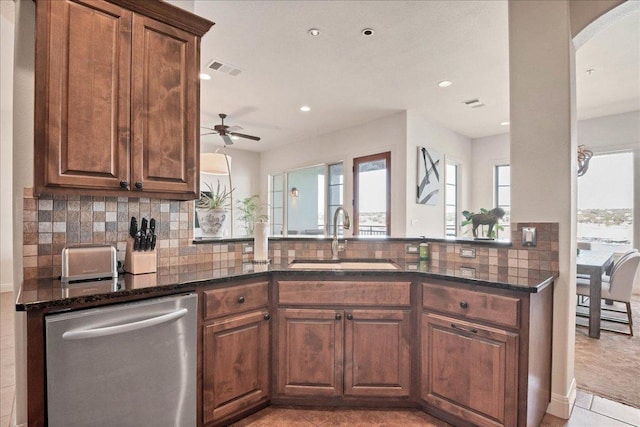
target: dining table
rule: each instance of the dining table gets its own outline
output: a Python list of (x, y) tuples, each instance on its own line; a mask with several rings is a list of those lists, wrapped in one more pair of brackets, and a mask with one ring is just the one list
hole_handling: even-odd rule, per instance
[(601, 305), (602, 283), (602, 275), (613, 265), (615, 253), (613, 251), (601, 250), (580, 250), (576, 258), (577, 270), (577, 274), (582, 275), (588, 275), (590, 283), (589, 304), (589, 337), (600, 339)]

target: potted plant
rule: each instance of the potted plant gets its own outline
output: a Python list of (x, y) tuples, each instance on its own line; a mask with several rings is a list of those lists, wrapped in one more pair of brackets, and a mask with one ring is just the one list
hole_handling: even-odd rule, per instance
[(199, 225), (201, 229), (203, 237), (214, 237), (218, 238), (223, 236), (226, 219), (229, 215), (230, 200), (233, 189), (227, 191), (226, 186), (221, 189), (220, 182), (217, 182), (215, 192), (211, 183), (204, 183), (208, 191), (201, 191), (200, 198), (197, 202), (196, 209)]
[(255, 222), (264, 222), (268, 221), (268, 217), (264, 212), (265, 205), (260, 203), (259, 195), (256, 194), (237, 201), (237, 207), (239, 214), (238, 219), (241, 221), (247, 236), (254, 236)]

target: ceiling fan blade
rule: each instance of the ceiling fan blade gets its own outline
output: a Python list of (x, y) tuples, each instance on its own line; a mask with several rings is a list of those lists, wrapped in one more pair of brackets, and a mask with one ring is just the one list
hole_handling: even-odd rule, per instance
[(201, 134), (199, 135), (201, 136), (216, 135), (219, 133), (217, 132), (213, 131), (215, 132), (209, 132)]
[(205, 126), (201, 126), (202, 129), (210, 130), (211, 131), (215, 131), (215, 129), (210, 127)]
[(235, 132), (229, 132), (230, 135), (248, 139), (258, 141), (260, 141), (260, 137), (253, 136), (239, 133)]
[(228, 135), (224, 134), (225, 135), (221, 135), (224, 141), (225, 145), (233, 145), (233, 141), (232, 140)]

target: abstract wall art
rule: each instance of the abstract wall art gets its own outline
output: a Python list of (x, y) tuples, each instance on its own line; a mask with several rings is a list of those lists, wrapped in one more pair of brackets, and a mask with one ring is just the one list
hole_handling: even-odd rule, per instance
[(417, 198), (416, 202), (419, 204), (433, 205), (437, 205), (439, 201), (440, 179), (442, 169), (441, 164), (441, 154), (428, 148), (418, 146), (417, 167)]

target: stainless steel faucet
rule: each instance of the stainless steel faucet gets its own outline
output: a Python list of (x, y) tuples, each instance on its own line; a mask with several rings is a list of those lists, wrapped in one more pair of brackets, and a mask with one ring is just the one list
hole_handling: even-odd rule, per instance
[[(341, 210), (343, 213), (343, 228), (347, 231), (350, 227), (350, 219), (347, 210), (340, 206), (335, 210), (333, 221), (334, 225), (334, 229), (333, 238), (331, 246), (332, 260), (339, 260), (339, 251), (344, 250), (344, 246), (340, 247), (338, 240), (337, 232), (338, 228), (338, 216)], [(345, 244), (346, 246), (346, 239)]]

